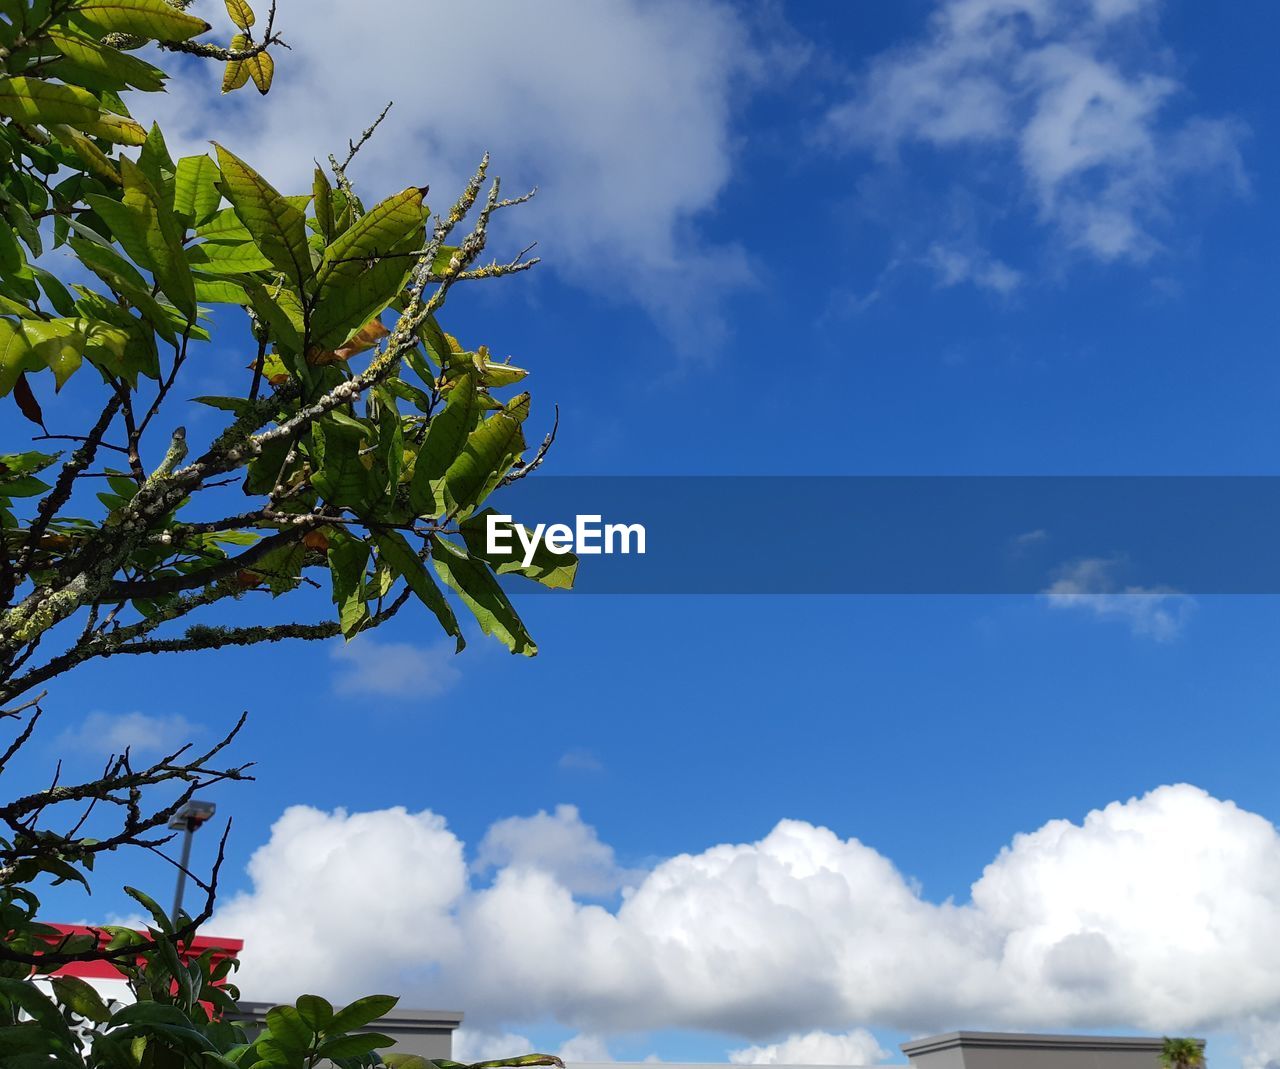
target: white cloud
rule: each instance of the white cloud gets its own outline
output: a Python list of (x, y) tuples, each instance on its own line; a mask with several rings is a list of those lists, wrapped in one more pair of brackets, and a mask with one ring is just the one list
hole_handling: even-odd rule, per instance
[(557, 0), (492, 8), (433, 0), (380, 0), (375, 18), (341, 0), (281, 0), (277, 23), (292, 49), (278, 53), (275, 86), (265, 99), (250, 90), (219, 102), (217, 64), (192, 65), (183, 91), (147, 102), (171, 138), (185, 140), (187, 151), (204, 151), (211, 127), (228, 131), (221, 140), (288, 190), (311, 189), (312, 160), (340, 150), (392, 100), (396, 103), (384, 127), (360, 155), (356, 178), (382, 195), (409, 185), (431, 184), (433, 207), (446, 209), (486, 148), (494, 153), (494, 169), (513, 193), (537, 185), (541, 193), (532, 205), (510, 212), (494, 227), (495, 252), (512, 252), (534, 239), (552, 270), (613, 297), (639, 301), (672, 327), (703, 326), (715, 297), (748, 283), (753, 272), (738, 246), (711, 244), (698, 234), (699, 219), (713, 208), (731, 173), (731, 110), (769, 60), (756, 48), (734, 7), (719, 0), (597, 0), (589, 5)]
[(707, 1028), (768, 1045), (800, 1032), (881, 1027), (917, 1032), (969, 1026), (1041, 1030), (1131, 1028), (1162, 1034), (1233, 1030), (1266, 1053), (1280, 1004), (1280, 835), (1269, 821), (1189, 785), (1174, 785), (1018, 836), (983, 869), (966, 902), (932, 901), (886, 858), (859, 841), (801, 821), (783, 821), (759, 842), (720, 845), (660, 862), (613, 910), (580, 900), (553, 875), (521, 864), (499, 870), (491, 886), (470, 884), (462, 844), (436, 815), (393, 810), (354, 814), (288, 809), (250, 864), (252, 887), (222, 908), (210, 929), (247, 940), (240, 981), (248, 998), (283, 996), (305, 988), (339, 999), (378, 989), (402, 993), (409, 1004), (463, 1006), (472, 1027), (496, 1031), (552, 1020), (597, 1037), (657, 1028)]
[(580, 1033), (573, 1036), (563, 1044), (558, 1052), (559, 1057), (567, 1063), (598, 1062), (610, 1062), (614, 1059), (606, 1043), (601, 1037), (587, 1033)]
[(335, 692), (342, 695), (365, 695), (404, 698), (436, 698), (451, 689), (463, 677), (455, 661), (456, 646), (451, 639), (424, 647), (408, 643), (379, 641), (367, 636), (361, 636), (346, 644), (331, 647), (331, 656), (341, 666), (333, 682)]
[(530, 817), (513, 817), (498, 821), (489, 828), (478, 849), (474, 870), (483, 873), (496, 869), (535, 869), (549, 874), (572, 893), (591, 896), (608, 895), (644, 875), (619, 868), (612, 848), (599, 840), (595, 829), (582, 821), (577, 806), (559, 805), (552, 814), (542, 810)]
[(777, 1043), (733, 1050), (728, 1053), (731, 1063), (753, 1065), (816, 1065), (865, 1066), (878, 1064), (891, 1058), (890, 1053), (884, 1050), (872, 1034), (865, 1029), (858, 1028), (848, 1032), (837, 1034), (821, 1031), (794, 1034)]
[(492, 1033), (476, 1030), (465, 1025), (454, 1032), (452, 1042), (453, 1060), (465, 1063), (497, 1060), (535, 1052), (530, 1039), (523, 1035), (509, 1032)]
[(563, 753), (556, 764), (561, 770), (597, 773), (605, 771), (603, 763), (593, 751), (583, 748), (574, 748)]
[(122, 753), (127, 748), (136, 754), (149, 753), (161, 754), (175, 751), (200, 733), (200, 727), (179, 714), (154, 716), (137, 711), (119, 714), (96, 711), (89, 714), (79, 726), (62, 732), (58, 740), (59, 746), (104, 756)]
[[(1155, 225), (1165, 220), (1180, 182), (1196, 174), (1210, 174), (1238, 192), (1247, 187), (1238, 146), (1244, 130), (1235, 120), (1197, 116), (1182, 120), (1170, 116), (1170, 106), (1181, 90), (1165, 50), (1144, 44), (1157, 7), (1153, 0), (946, 0), (938, 5), (921, 40), (879, 55), (870, 63), (854, 95), (828, 113), (825, 130), (835, 144), (868, 148), (886, 160), (899, 159), (907, 146), (923, 145), (944, 151), (969, 150), (967, 176), (976, 184), (998, 158), (1015, 164), (1026, 200), (1065, 245), (1105, 261), (1146, 259), (1159, 247)], [(1007, 199), (1007, 185), (994, 196)]]
[(444, 819), (428, 812), (412, 814), (400, 807), (368, 813), (324, 812), (305, 806), (292, 806), (273, 825), (271, 839), (254, 853), (248, 866), (253, 891), (230, 897), (207, 928), (210, 932), (246, 938), (254, 948), (237, 980), (246, 991), (333, 993), (339, 1000), (423, 981), (414, 971), (460, 951), (454, 911), (466, 891), (466, 870), (461, 843), (446, 829)]
[(1136, 586), (1120, 586), (1113, 574), (1118, 562), (1113, 559), (1089, 558), (1074, 562), (1064, 568), (1043, 594), (1052, 608), (1086, 612), (1098, 618), (1124, 622), (1135, 635), (1166, 643), (1178, 637), (1189, 621), (1195, 607), (1193, 599), (1174, 590)]
[(1005, 263), (979, 250), (968, 250), (952, 245), (936, 243), (929, 248), (924, 261), (935, 272), (939, 288), (949, 288), (965, 283), (1006, 296), (1012, 293), (1022, 283), (1022, 274)]

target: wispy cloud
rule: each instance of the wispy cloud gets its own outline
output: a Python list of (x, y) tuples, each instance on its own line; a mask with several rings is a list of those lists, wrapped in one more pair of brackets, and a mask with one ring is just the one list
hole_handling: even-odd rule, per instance
[(400, 642), (384, 642), (365, 636), (331, 649), (331, 657), (340, 665), (333, 681), (333, 690), (340, 695), (368, 695), (398, 698), (435, 698), (450, 690), (463, 676), (455, 660), (455, 646), (452, 639), (424, 646)]
[(1195, 601), (1184, 594), (1167, 588), (1132, 586), (1122, 586), (1114, 576), (1120, 562), (1113, 558), (1090, 558), (1077, 561), (1063, 568), (1044, 594), (1051, 607), (1088, 613), (1100, 619), (1126, 623), (1133, 635), (1168, 643), (1180, 635), (1194, 613)]
[(593, 751), (583, 748), (573, 748), (562, 754), (557, 763), (558, 768), (565, 771), (575, 771), (597, 773), (604, 771), (604, 764)]
[(1023, 281), (1022, 273), (979, 249), (970, 249), (935, 242), (927, 251), (923, 260), (934, 271), (939, 288), (948, 288), (967, 283), (1003, 296), (1011, 294)]
[(91, 713), (76, 727), (65, 730), (58, 738), (59, 746), (99, 755), (119, 754), (128, 749), (135, 753), (167, 753), (177, 749), (200, 733), (200, 727), (182, 715), (151, 715), (136, 711), (118, 714), (96, 711)]
[[(1236, 193), (1248, 189), (1239, 146), (1247, 131), (1231, 117), (1175, 117), (1172, 106), (1182, 89), (1166, 49), (1153, 44), (1156, 0), (947, 0), (939, 4), (920, 39), (875, 57), (863, 73), (855, 92), (826, 115), (825, 136), (833, 145), (870, 150), (884, 162), (903, 162), (910, 146), (925, 146), (947, 154), (950, 166), (971, 189), (987, 186), (1001, 203), (1008, 200), (1008, 173), (1016, 174), (1022, 200), (1037, 220), (1067, 247), (1103, 261), (1143, 261), (1161, 246), (1157, 232), (1187, 179), (1204, 174)], [(990, 274), (990, 281), (1009, 286), (1013, 276)]]
[(722, 0), (595, 0), (588, 4), (557, 0), (492, 8), (436, 0), (380, 0), (375, 18), (341, 0), (282, 0), (278, 22), (288, 40), (270, 96), (219, 99), (216, 64), (194, 66), (182, 91), (139, 103), (156, 111), (167, 133), (190, 151), (206, 151), (209, 108), (229, 112), (227, 145), (290, 190), (311, 189), (312, 161), (343, 147), (393, 99), (396, 104), (382, 129), (362, 152), (354, 176), (383, 195), (408, 185), (430, 184), (437, 210), (454, 196), (487, 148), (512, 194), (537, 185), (540, 194), (528, 207), (507, 213), (490, 233), (495, 256), (537, 239), (549, 269), (612, 298), (638, 302), (674, 331), (713, 320), (717, 299), (753, 281), (753, 269), (740, 245), (710, 241), (699, 228), (732, 175), (733, 114), (779, 57), (756, 42), (737, 7)]

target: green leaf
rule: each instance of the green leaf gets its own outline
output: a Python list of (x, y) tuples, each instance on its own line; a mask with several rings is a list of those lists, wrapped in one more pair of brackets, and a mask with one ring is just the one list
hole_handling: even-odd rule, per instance
[(125, 886), (122, 890), (140, 904), (150, 913), (158, 929), (162, 932), (168, 934), (173, 934), (173, 927), (169, 918), (154, 900), (143, 892), (135, 888)]
[(179, 11), (162, 0), (84, 0), (74, 11), (78, 19), (106, 33), (116, 32), (161, 41), (183, 41), (209, 30), (211, 26), (203, 20)]
[(310, 1047), (315, 1037), (315, 1033), (306, 1023), (296, 1008), (289, 1006), (277, 1006), (268, 1011), (265, 1017), (265, 1021), (271, 1040), (286, 1050), (296, 1052), (304, 1052)]
[(469, 436), (462, 452), (449, 467), (444, 480), (445, 498), (450, 514), (463, 515), (483, 501), (506, 473), (525, 448), (522, 426), (523, 413), (527, 411), (527, 394), (515, 399), (525, 404), (497, 412), (482, 422)]
[(237, 283), (223, 279), (211, 279), (196, 277), (195, 282), (196, 299), (201, 302), (248, 305), (250, 300), (246, 290)]
[(366, 996), (351, 1003), (335, 1013), (326, 1031), (330, 1034), (338, 1034), (353, 1031), (385, 1016), (399, 1001), (397, 996), (378, 994)]
[(28, 981), (4, 977), (0, 977), (0, 996), (19, 1007), (29, 1015), (42, 1031), (61, 1039), (71, 1039), (71, 1032), (54, 1002), (36, 986)]
[(301, 305), (296, 294), (282, 285), (269, 288), (259, 283), (246, 283), (244, 286), (254, 312), (269, 329), (272, 338), (283, 350), (296, 355), (301, 352), (303, 327)]
[(456, 617), (441, 591), (425, 569), (424, 565), (401, 534), (393, 530), (372, 532), (378, 548), (381, 560), (406, 581), (415, 594), (436, 617), (445, 631), (456, 639), (456, 651), (460, 652), (465, 646), (465, 641)]
[(30, 269), (33, 275), (44, 291), (49, 302), (59, 314), (65, 317), (76, 315), (75, 301), (60, 280), (48, 271), (33, 264)]
[(333, 601), (338, 606), (340, 622), (344, 636), (348, 639), (360, 629), (368, 618), (364, 588), (364, 579), (369, 557), (369, 549), (364, 541), (349, 534), (340, 527), (328, 532), (329, 543), (327, 554), (330, 569)]
[(373, 1032), (366, 1032), (336, 1037), (321, 1044), (317, 1052), (319, 1057), (332, 1059), (357, 1058), (368, 1054), (375, 1050), (394, 1045), (395, 1040), (384, 1034)]
[(330, 413), (330, 418), (313, 426), (311, 460), (315, 471), (311, 483), (329, 505), (342, 505), (359, 509), (367, 505), (372, 493), (370, 470), (361, 454), (361, 448), (365, 441), (364, 428), (356, 430), (333, 419)]
[(409, 490), (410, 504), (417, 516), (435, 516), (447, 511), (447, 505), (435, 492), (434, 484), (443, 477), (465, 447), (479, 415), (478, 398), (474, 378), (464, 373), (453, 384), (448, 394), (445, 407), (433, 417), (417, 457)]
[(291, 442), (277, 438), (266, 443), (261, 452), (247, 467), (246, 478), (244, 489), (246, 494), (254, 495), (270, 493), (274, 487), (291, 447)]
[(327, 1000), (322, 997), (310, 994), (305, 994), (298, 997), (296, 1004), (297, 1009), (304, 1022), (314, 1031), (322, 1034), (326, 1029), (333, 1016), (334, 1008)]
[(274, 264), (262, 252), (258, 246), (250, 241), (240, 244), (207, 241), (198, 245), (190, 246), (186, 251), (187, 261), (193, 268), (213, 274), (242, 274), (273, 269)]
[(184, 256), (182, 229), (173, 213), (163, 201), (156, 188), (139, 167), (126, 158), (121, 158), (120, 165), (125, 188), (124, 203), (136, 216), (157, 283), (165, 294), (191, 321), (196, 316), (194, 283), (190, 268)]
[(146, 140), (146, 131), (132, 119), (104, 111), (95, 95), (81, 88), (26, 77), (0, 78), (0, 114), (30, 124), (66, 124), (116, 143), (141, 146)]
[(209, 241), (244, 243), (252, 241), (249, 231), (244, 226), (233, 208), (228, 207), (219, 211), (206, 222), (196, 227), (196, 234)]
[(219, 176), (216, 164), (209, 156), (199, 155), (184, 158), (178, 161), (175, 177), (174, 211), (196, 227), (211, 220), (218, 210), (222, 198), (216, 184)]
[(266, 586), (273, 596), (278, 596), (295, 589), (300, 585), (300, 579), (306, 556), (306, 547), (300, 542), (279, 547), (267, 553), (251, 569), (262, 576)]
[(104, 1023), (109, 1020), (111, 1015), (109, 1010), (96, 990), (84, 980), (74, 976), (56, 976), (51, 979), (51, 984), (55, 997), (63, 1004), (82, 1017), (97, 1023)]
[(47, 482), (33, 476), (17, 476), (0, 481), (0, 496), (7, 498), (18, 498), (39, 496), (52, 488)]
[(60, 389), (70, 377), (81, 365), (88, 324), (86, 320), (51, 320), (47, 321), (25, 321), (21, 328), (31, 346), (32, 352), (54, 373), (56, 388)]
[(143, 221), (136, 211), (122, 201), (101, 194), (89, 194), (86, 200), (106, 225), (112, 238), (119, 243), (129, 257), (146, 270), (155, 271), (150, 259), (150, 253), (143, 227)]
[(421, 189), (409, 188), (381, 202), (329, 245), (317, 274), (316, 308), (312, 325), (313, 340), (323, 349), (337, 349), (350, 333), (381, 313), (402, 289), (415, 261), (409, 254), (421, 246), (426, 234)]
[(30, 342), (20, 327), (7, 319), (0, 318), (0, 397), (9, 394), (14, 388), (18, 380), (25, 372), (39, 370), (41, 364), (38, 356), (32, 353)]
[[(488, 553), (488, 517), (497, 513), (492, 509), (486, 509), (462, 523), (460, 529), (470, 554), (489, 563), (498, 574), (517, 573), (553, 589), (572, 589), (579, 561), (574, 553), (554, 553), (547, 546), (545, 541), (539, 541), (529, 566), (524, 564), (524, 546), (514, 532), (518, 524), (504, 523), (497, 526), (513, 531), (506, 540), (511, 549), (509, 553)], [(527, 528), (520, 527), (525, 531), (527, 540), (531, 535)]]
[(88, 267), (114, 291), (138, 309), (164, 340), (173, 343), (176, 337), (172, 321), (176, 313), (163, 307), (150, 293), (150, 286), (131, 264), (111, 247), (77, 235), (70, 237), (69, 243), (81, 263)]
[(215, 143), (222, 179), (220, 183), (222, 190), (264, 256), (301, 290), (311, 279), (313, 272), (303, 212), (286, 200), (260, 175), (228, 150)]
[(49, 454), (33, 451), (21, 453), (0, 454), (0, 483), (11, 478), (36, 474), (51, 466), (59, 460), (62, 454), (58, 453)]
[(173, 186), (176, 166), (169, 152), (158, 124), (153, 122), (138, 157), (137, 166), (150, 181), (160, 195), (162, 203), (167, 209), (172, 210)]
[(61, 28), (52, 28), (46, 33), (53, 45), (77, 67), (95, 74), (119, 87), (130, 86), (146, 92), (155, 92), (164, 89), (165, 73), (152, 65), (97, 41), (88, 35)]
[(313, 184), (313, 200), (318, 231), (326, 246), (333, 240), (335, 233), (335, 224), (332, 200), (332, 189), (324, 172), (317, 166), (314, 171)]
[(484, 633), (497, 637), (511, 652), (529, 656), (537, 655), (537, 647), (488, 566), (439, 536), (432, 536), (432, 560), (437, 572), (446, 583), (459, 594), (472, 612)]
[(253, 406), (253, 402), (246, 398), (225, 396), (202, 395), (192, 398), (194, 402), (206, 405), (217, 409), (240, 414)]

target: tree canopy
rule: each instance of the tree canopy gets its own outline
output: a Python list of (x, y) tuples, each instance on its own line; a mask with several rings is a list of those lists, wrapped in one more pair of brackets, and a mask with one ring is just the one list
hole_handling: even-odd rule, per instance
[[(428, 186), (412, 186), (366, 208), (348, 171), (382, 117), (315, 172), (310, 189), (282, 192), (235, 151), (233, 132), (216, 140), (212, 152), (173, 158), (162, 131), (131, 118), (127, 99), (166, 88), (167, 73), (149, 60), (165, 53), (224, 63), (223, 91), (270, 90), (281, 41), (272, 4), (262, 26), (247, 0), (223, 0), (237, 31), (228, 43), (214, 42), (191, 0), (0, 0), (0, 544), (0, 719), (17, 726), (0, 759), (1, 775), (38, 728), (44, 685), (95, 659), (357, 635), (418, 604), (463, 649), (462, 610), (516, 654), (537, 649), (498, 578), (512, 572), (553, 587), (571, 586), (576, 561), (545, 549), (531, 561), (488, 552), (482, 532), (491, 495), (538, 468), (554, 438), (555, 423), (536, 450), (525, 438), (533, 402), (521, 386), (527, 371), (447, 333), (438, 318), (453, 287), (515, 274), (538, 262), (526, 255), (482, 263), (494, 217), (532, 195), (504, 199), (485, 159), (442, 213), (427, 208)], [(127, 847), (161, 853), (173, 814), (210, 784), (248, 778), (248, 764), (221, 764), (241, 725), (201, 755), (184, 747), (141, 769), (126, 750), (87, 782), (62, 783), (0, 803), (0, 1059), (7, 1066), (242, 1068), (374, 1065), (386, 1038), (361, 1032), (396, 1001), (376, 995), (341, 1010), (313, 995), (272, 1011), (257, 1039), (222, 1017), (236, 997), (228, 959), (178, 957), (213, 908), (223, 851), (205, 880), (202, 909), (170, 918), (142, 891), (127, 889), (153, 918), (145, 933), (112, 926), (69, 936), (39, 920), (38, 880), (87, 882), (97, 857)], [(112, 1006), (70, 975), (35, 983), (71, 961), (109, 961), (130, 981), (136, 1005)], [(239, 353), (236, 388), (221, 396), (188, 396), (211, 357)], [(281, 623), (254, 611), (276, 600), (301, 615), (304, 585), (326, 589), (333, 609), (321, 618)], [(198, 441), (182, 428), (196, 404), (215, 417), (216, 430)], [(558, 1064), (557, 1058), (532, 1056), (503, 1064)]]
[[(128, 115), (126, 97), (163, 88), (166, 74), (129, 51), (151, 38), (163, 49), (225, 61), (227, 92), (251, 82), (266, 93), (273, 79), (274, 11), (260, 40), (254, 38), (255, 15), (243, 0), (226, 3), (241, 32), (226, 48), (195, 40), (209, 28), (180, 4), (158, 0), (3, 0), (0, 27), (5, 73), (0, 84), (0, 395), (14, 405), (4, 436), (16, 440), (24, 416), (40, 449), (6, 441), (0, 468), (0, 706), (91, 658), (356, 634), (387, 621), (409, 601), (420, 602), (462, 649), (458, 602), (513, 652), (532, 656), (537, 647), (496, 577), (511, 571), (561, 587), (573, 581), (563, 555), (525, 565), (513, 557), (493, 558), (478, 535), (489, 495), (538, 466), (552, 437), (531, 455), (524, 428), (532, 410), (523, 368), (461, 344), (437, 319), (453, 287), (523, 271), (537, 259), (480, 263), (495, 214), (528, 198), (504, 199), (485, 158), (456, 200), (436, 216), (427, 207), (428, 186), (409, 187), (366, 209), (346, 172), (372, 127), (316, 173), (310, 190), (282, 194), (231, 146), (216, 143), (211, 154), (172, 158), (160, 128), (145, 129)], [(329, 620), (211, 627), (185, 618), (217, 602), (279, 597), (326, 571), (335, 611)], [(208, 357), (216, 343), (246, 346), (240, 391), (194, 399), (217, 412), (224, 424), (208, 441), (192, 442), (180, 425), (183, 383)], [(98, 415), (68, 427), (56, 400), (73, 383)], [(47, 264), (63, 248), (78, 269), (58, 275)]]

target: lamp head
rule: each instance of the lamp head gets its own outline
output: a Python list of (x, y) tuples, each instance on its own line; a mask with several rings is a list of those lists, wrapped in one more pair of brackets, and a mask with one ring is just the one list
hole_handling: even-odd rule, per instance
[(215, 803), (206, 801), (190, 800), (175, 813), (167, 824), (169, 828), (177, 830), (195, 830), (214, 815), (216, 808)]

